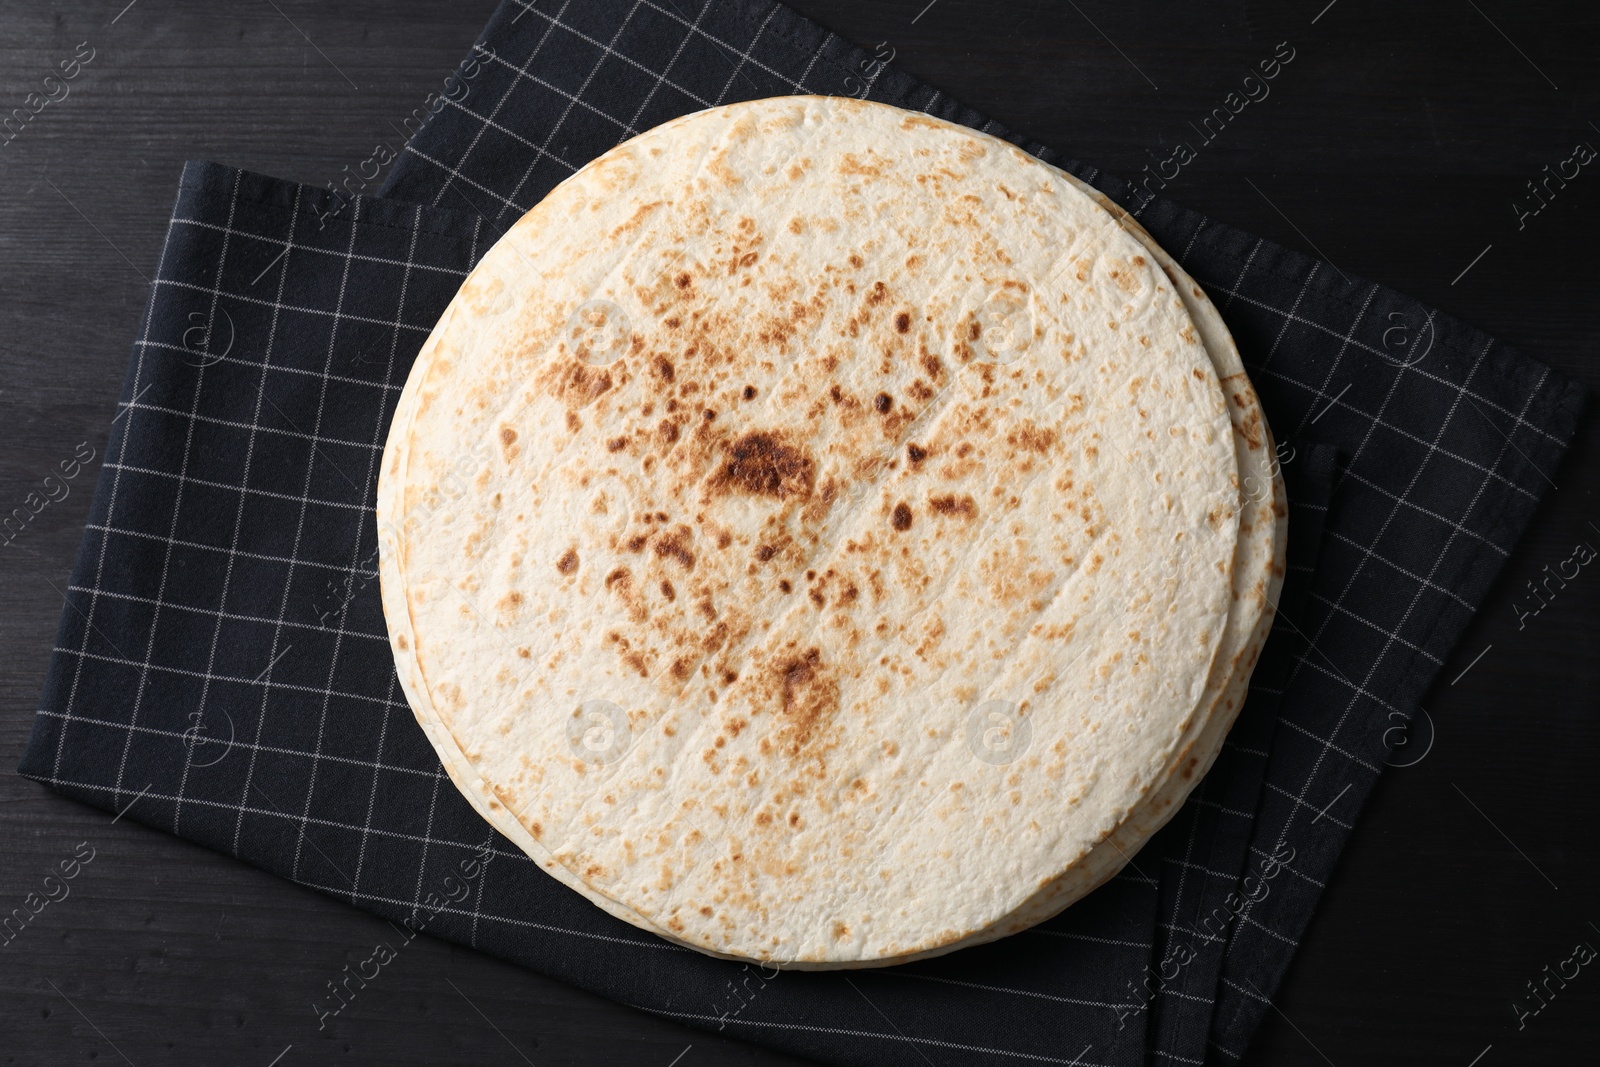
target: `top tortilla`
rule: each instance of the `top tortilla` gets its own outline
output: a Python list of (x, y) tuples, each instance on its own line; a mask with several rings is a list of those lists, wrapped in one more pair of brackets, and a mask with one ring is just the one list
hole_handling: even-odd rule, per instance
[(889, 959), (952, 944), (1006, 915), (1085, 856), (1161, 782), (1202, 701), (1229, 608), (1239, 500), (1232, 430), (1217, 376), (1186, 311), (1135, 240), (1056, 171), (1000, 141), (927, 117), (849, 99), (796, 97), (734, 105), (685, 117), (624, 144), (581, 170), (520, 221), (473, 272), (417, 359), (392, 426), (379, 492), (384, 602), (403, 686), (430, 734), (527, 833), (523, 845), (551, 873), (688, 944), (721, 954), (816, 966)]
[[(1063, 176), (1107, 211), (1152, 254), (1188, 310), (1221, 382), (1228, 404), (1240, 477), (1241, 516), (1232, 572), (1233, 601), (1202, 701), (1210, 710), (1191, 719), (1164, 779), (1101, 843), (1009, 914), (958, 941), (898, 956), (843, 961), (785, 962), (782, 966), (795, 969), (887, 966), (943, 954), (1017, 933), (1048, 919), (1114, 876), (1173, 814), (1210, 767), (1242, 705), (1251, 674), (1270, 629), (1284, 572), (1287, 507), (1281, 472), (1277, 468), (1271, 433), (1235, 346), (1219, 312), (1198, 285), (1123, 208), (1064, 171)], [(453, 738), (423, 705), (416, 712), (432, 738), (455, 784), (488, 821), (522, 849), (539, 856), (544, 851), (504, 808), (484, 794), (484, 781), (473, 773)], [(677, 944), (675, 936), (572, 877), (567, 870), (552, 863), (554, 875), (608, 912)]]

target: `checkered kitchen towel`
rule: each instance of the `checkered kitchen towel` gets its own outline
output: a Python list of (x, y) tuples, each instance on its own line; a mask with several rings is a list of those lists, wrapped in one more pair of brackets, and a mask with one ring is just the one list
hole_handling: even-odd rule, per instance
[[(407, 709), (392, 671), (376, 587), (372, 497), (387, 420), (414, 353), (465, 273), (505, 226), (579, 165), (631, 134), (709, 104), (794, 92), (861, 94), (1010, 136), (989, 121), (778, 5), (746, 0), (507, 0), (431, 119), (397, 160), (380, 198), (350, 198), (204, 163), (186, 169), (104, 462), (23, 772), (65, 793), (216, 848), (367, 909), (666, 1016), (835, 1063), (1135, 1063), (1237, 1058), (1261, 1016), (1384, 757), (1386, 731), (1411, 712), (1529, 518), (1578, 418), (1580, 391), (1541, 366), (1401, 295), (1197, 215), (1029, 142), (1018, 142), (1120, 199), (1208, 289), (1227, 317), (1281, 441), (1294, 504), (1291, 561), (1302, 608), (1284, 612), (1232, 742), (1200, 793), (1120, 877), (1040, 930), (928, 963), (851, 975), (764, 972), (680, 950), (609, 918), (556, 884), (485, 827), (453, 789)], [(308, 989), (307, 1022), (337, 1028), (342, 1001)]]

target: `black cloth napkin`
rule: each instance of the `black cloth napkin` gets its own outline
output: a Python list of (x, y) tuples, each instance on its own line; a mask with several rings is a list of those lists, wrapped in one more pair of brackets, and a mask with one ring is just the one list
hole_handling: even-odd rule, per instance
[[(218, 849), (412, 927), (462, 942), (664, 1016), (839, 1064), (1010, 1062), (1122, 1065), (1237, 1059), (1262, 1015), (1385, 756), (1392, 726), (1407, 719), (1520, 534), (1577, 422), (1579, 389), (1479, 332), (1392, 291), (1213, 221), (1020, 138), (781, 6), (747, 0), (508, 0), (391, 171), (380, 197), (348, 197), (204, 163), (187, 166), (100, 476), (23, 772), (71, 795)], [(1210, 290), (1234, 333), (1277, 435), (1291, 494), (1291, 569), (1281, 614), (1240, 722), (1216, 768), (1170, 826), (1108, 885), (1038, 930), (938, 960), (875, 972), (775, 974), (678, 949), (608, 917), (554, 882), (485, 826), (454, 790), (406, 707), (392, 668), (377, 591), (372, 498), (387, 422), (415, 352), (468, 269), (509, 223), (583, 163), (629, 135), (706, 105), (793, 92), (863, 95), (1003, 135), (1118, 198)], [(343, 1002), (333, 990), (308, 990), (307, 1024), (337, 1029)]]

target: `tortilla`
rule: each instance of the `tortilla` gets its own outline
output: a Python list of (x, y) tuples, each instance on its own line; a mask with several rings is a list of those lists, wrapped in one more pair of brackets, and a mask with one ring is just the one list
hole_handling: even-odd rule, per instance
[(1198, 714), (1231, 608), (1240, 493), (1228, 408), (1192, 320), (1138, 243), (1058, 172), (994, 138), (898, 109), (833, 98), (784, 98), (703, 111), (629, 141), (578, 172), (519, 222), (473, 272), (417, 359), (393, 423), (378, 493), (385, 609), (407, 698), (463, 792), (549, 871), (617, 915), (709, 952), (799, 966), (871, 965), (938, 949), (990, 928), (1071, 869), (1158, 789)]

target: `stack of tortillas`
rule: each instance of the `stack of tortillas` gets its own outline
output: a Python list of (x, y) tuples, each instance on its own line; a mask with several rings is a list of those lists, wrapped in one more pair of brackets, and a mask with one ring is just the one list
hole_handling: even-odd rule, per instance
[(918, 114), (843, 98), (787, 97), (716, 108), (678, 119), (614, 148), (560, 185), (486, 253), (424, 345), (397, 406), (377, 494), (383, 600), (401, 683), (454, 782), (485, 818), (555, 877), (613, 915), (695, 950), (798, 968), (883, 966), (992, 940), (1047, 919), (1115, 874), (1175, 809), (1213, 760), (1241, 704), (1282, 577), (1285, 505), (1268, 429), (1227, 330), (1200, 288), (1121, 210), (1069, 176), (992, 137)]

